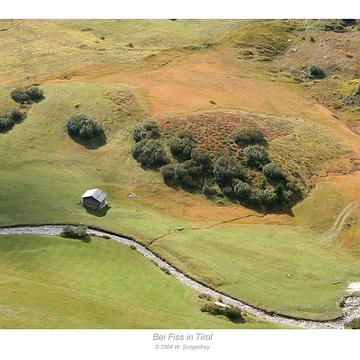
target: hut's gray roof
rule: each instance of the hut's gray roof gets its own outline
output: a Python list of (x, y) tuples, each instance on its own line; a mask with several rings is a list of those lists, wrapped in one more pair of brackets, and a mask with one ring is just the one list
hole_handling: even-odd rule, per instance
[(95, 199), (100, 202), (101, 202), (106, 198), (107, 194), (103, 191), (99, 189), (95, 188), (96, 189), (91, 189), (86, 191), (82, 196), (82, 198), (86, 198), (91, 197)]

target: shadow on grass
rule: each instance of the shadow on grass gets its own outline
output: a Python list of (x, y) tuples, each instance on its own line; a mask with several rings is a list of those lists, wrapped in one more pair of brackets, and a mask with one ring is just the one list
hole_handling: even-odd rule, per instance
[(86, 235), (81, 237), (73, 236), (67, 236), (63, 234), (61, 234), (61, 237), (68, 239), (77, 240), (79, 240), (84, 243), (90, 243), (91, 241), (91, 236), (87, 234)]
[(82, 145), (89, 149), (96, 149), (107, 144), (107, 139), (105, 133), (102, 131), (101, 135), (91, 139), (84, 139), (76, 136), (70, 135), (69, 135), (72, 139), (74, 141), (81, 145)]

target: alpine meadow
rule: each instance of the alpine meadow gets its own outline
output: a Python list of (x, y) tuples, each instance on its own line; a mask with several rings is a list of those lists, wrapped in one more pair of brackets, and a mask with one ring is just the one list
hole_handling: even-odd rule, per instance
[(351, 19), (323, 20), (29, 20), (0, 20), (0, 270), (0, 328), (99, 328), (136, 329), (197, 328), (201, 329), (298, 328), (360, 328), (360, 21)]

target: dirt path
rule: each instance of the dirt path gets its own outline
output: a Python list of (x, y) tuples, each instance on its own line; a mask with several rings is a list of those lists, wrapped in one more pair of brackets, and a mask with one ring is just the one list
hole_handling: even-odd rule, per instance
[[(343, 316), (339, 319), (324, 322), (300, 319), (293, 318), (281, 315), (274, 314), (257, 308), (223, 294), (211, 288), (192, 279), (176, 269), (147, 248), (133, 240), (125, 238), (115, 234), (95, 229), (89, 228), (89, 234), (101, 237), (106, 236), (117, 242), (128, 246), (132, 245), (135, 246), (137, 251), (163, 269), (183, 284), (200, 292), (217, 299), (221, 298), (223, 303), (229, 305), (233, 306), (241, 310), (267, 321), (278, 323), (288, 326), (303, 328), (315, 329), (319, 328), (324, 329), (342, 329), (348, 321), (356, 317), (360, 317), (360, 297), (346, 297), (343, 303)], [(0, 235), (9, 234), (24, 234), (47, 235), (60, 235), (64, 225), (42, 225), (38, 226), (30, 226), (8, 227), (0, 228)]]
[(360, 207), (360, 201), (358, 200), (357, 200), (350, 203), (340, 212), (331, 228), (327, 231), (321, 236), (321, 243), (325, 244), (326, 243), (330, 242), (336, 238), (340, 233), (343, 226), (346, 220), (353, 210)]

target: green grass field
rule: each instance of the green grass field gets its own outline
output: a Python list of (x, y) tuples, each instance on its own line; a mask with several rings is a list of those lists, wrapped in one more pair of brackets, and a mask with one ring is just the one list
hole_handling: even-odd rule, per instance
[(2, 285), (0, 291), (0, 328), (239, 328), (259, 328), (278, 327), (275, 325), (260, 321), (250, 316), (245, 324), (236, 324), (223, 317), (217, 317), (201, 312), (200, 308), (204, 301), (198, 298), (198, 293), (186, 287), (170, 276), (166, 274), (144, 257), (128, 247), (117, 244), (109, 240), (93, 238), (90, 243), (56, 237), (24, 235), (0, 236), (0, 281)]
[(357, 260), (332, 250), (320, 247), (317, 238), (307, 231), (292, 227), (273, 225), (234, 225), (216, 227), (206, 230), (192, 230), (170, 235), (153, 243), (151, 248), (187, 273), (204, 282), (256, 306), (285, 314), (299, 317), (323, 320), (342, 315), (336, 301), (344, 294), (349, 282), (354, 281), (360, 277), (360, 266)]

